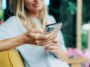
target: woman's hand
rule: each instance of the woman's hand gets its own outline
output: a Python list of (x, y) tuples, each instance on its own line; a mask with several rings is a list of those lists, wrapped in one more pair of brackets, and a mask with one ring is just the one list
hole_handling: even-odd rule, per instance
[(59, 43), (58, 39), (56, 39), (58, 38), (54, 39), (50, 42), (49, 42), (45, 45), (44, 46), (47, 51), (57, 54), (60, 50)]
[(38, 30), (32, 29), (34, 30), (31, 30), (25, 33), (24, 36), (25, 36), (24, 39), (25, 43), (28, 44), (37, 44), (37, 40), (40, 38), (43, 33), (43, 31), (42, 30)]
[(31, 31), (24, 34), (25, 36), (24, 41), (25, 39), (25, 43), (30, 44), (32, 44), (40, 46), (46, 45), (46, 43), (50, 42), (54, 39), (56, 38), (56, 34), (54, 32), (48, 33), (47, 33), (42, 30), (31, 30)]
[(44, 46), (46, 50), (46, 51), (54, 53), (57, 57), (61, 59), (62, 58), (64, 60), (68, 60), (68, 55), (66, 51), (61, 50), (59, 45), (61, 45), (59, 42), (59, 40), (57, 36), (55, 39), (54, 39), (50, 42), (49, 42), (45, 45)]
[(43, 46), (49, 43), (54, 39), (55, 39), (57, 35), (53, 32), (49, 33), (44, 32), (41, 36), (36, 39), (36, 43), (40, 45), (41, 46)]

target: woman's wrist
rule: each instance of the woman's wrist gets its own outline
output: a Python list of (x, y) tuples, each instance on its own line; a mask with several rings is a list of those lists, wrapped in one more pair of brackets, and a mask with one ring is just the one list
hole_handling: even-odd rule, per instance
[[(25, 34), (21, 34), (23, 35), (20, 35), (12, 39), (13, 41), (11, 42), (17, 43), (15, 44), (18, 46), (19, 46), (27, 43), (28, 39)], [(14, 41), (15, 41), (16, 42), (14, 42)]]
[(22, 36), (21, 34), (20, 40), (21, 38), (20, 43), (25, 44), (29, 43), (27, 42), (31, 40), (30, 39), (28, 35), (24, 34)]
[(1, 51), (14, 48), (18, 46), (20, 46), (26, 43), (25, 37), (26, 38), (24, 35), (20, 35), (16, 37), (15, 37), (2, 40), (0, 40), (0, 51)]

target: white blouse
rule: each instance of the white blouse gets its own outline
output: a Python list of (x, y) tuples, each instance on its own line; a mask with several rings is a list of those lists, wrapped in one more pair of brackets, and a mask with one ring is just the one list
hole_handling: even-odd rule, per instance
[[(24, 45), (16, 47), (16, 48), (20, 53), (24, 61), (25, 67), (68, 67), (68, 64), (61, 59), (58, 59), (54, 54), (49, 52), (47, 53), (43, 47), (41, 46), (35, 46), (31, 44), (24, 44)], [(24, 26), (23, 26), (21, 21), (18, 17), (14, 16), (13, 16), (9, 18), (4, 24), (0, 25), (0, 40), (6, 39), (9, 38), (18, 36), (28, 31), (27, 30)], [(63, 37), (61, 32), (59, 32), (58, 36), (60, 41), (60, 45), (59, 45), (61, 50), (65, 51), (66, 53), (66, 49), (64, 43)], [(53, 17), (52, 16), (48, 16), (47, 18), (49, 22), (49, 25), (51, 23), (55, 23), (55, 21)], [(34, 20), (36, 25), (37, 25), (38, 28), (42, 26), (41, 25), (38, 21), (37, 19), (35, 20)]]

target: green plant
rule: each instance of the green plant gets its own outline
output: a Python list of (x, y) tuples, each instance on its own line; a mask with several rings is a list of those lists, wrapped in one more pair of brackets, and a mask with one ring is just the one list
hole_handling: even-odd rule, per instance
[(81, 40), (82, 44), (82, 49), (85, 49), (89, 46), (87, 46), (88, 42), (88, 32), (86, 31), (82, 31), (82, 33), (81, 37), (82, 41)]
[(0, 9), (0, 20), (3, 20), (4, 18), (4, 10), (2, 9)]

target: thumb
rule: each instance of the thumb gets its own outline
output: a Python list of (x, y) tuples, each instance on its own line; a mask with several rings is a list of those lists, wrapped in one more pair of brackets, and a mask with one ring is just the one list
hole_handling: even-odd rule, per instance
[(44, 31), (40, 29), (41, 30), (33, 29), (29, 31), (31, 31), (31, 33), (44, 33)]

